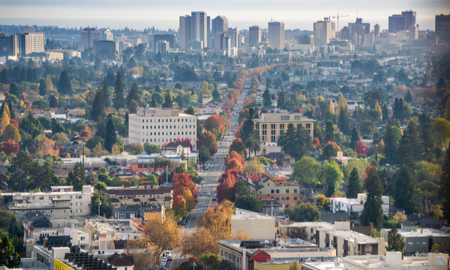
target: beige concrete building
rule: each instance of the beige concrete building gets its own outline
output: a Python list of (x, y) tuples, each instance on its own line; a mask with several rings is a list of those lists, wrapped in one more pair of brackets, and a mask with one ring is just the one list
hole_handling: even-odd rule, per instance
[(80, 46), (80, 50), (84, 51), (84, 50), (88, 48), (92, 48), (95, 40), (100, 40), (100, 32), (99, 32), (94, 28), (84, 28), (84, 30), (80, 32), (81, 37)]
[(298, 128), (300, 125), (304, 127), (313, 139), (314, 135), (314, 124), (315, 120), (303, 117), (301, 113), (262, 113), (259, 119), (254, 119), (254, 127), (257, 135), (261, 143), (266, 142), (275, 142), (280, 134), (280, 132), (282, 129), (285, 133), (289, 124), (293, 124), (295, 128)]
[(272, 49), (277, 49), (281, 52), (285, 47), (285, 26), (284, 22), (269, 22), (268, 25), (268, 38)]
[(167, 141), (172, 142), (179, 138), (183, 140), (187, 137), (191, 142), (193, 149), (196, 149), (197, 129), (197, 117), (188, 114), (180, 113), (178, 109), (147, 108), (139, 108), (136, 114), (129, 114), (129, 143), (139, 143), (143, 145), (146, 142), (156, 145), (162, 146)]
[(45, 37), (44, 33), (25, 33), (20, 35), (19, 40), (20, 38), (20, 52), (23, 56), (28, 54), (45, 52), (45, 47), (44, 45), (45, 41)]
[(318, 47), (327, 45), (330, 41), (330, 39), (331, 39), (335, 37), (335, 23), (331, 21), (329, 17), (325, 17), (323, 21), (319, 21), (314, 23), (314, 37), (315, 45)]
[(275, 237), (276, 233), (275, 222), (275, 218), (271, 216), (268, 216), (253, 212), (237, 208), (235, 215), (232, 216), (231, 221), (231, 226), (232, 234), (237, 234), (240, 230), (244, 233), (248, 233), (253, 239), (271, 239)]
[(342, 258), (344, 265), (344, 269), (349, 270), (368, 270), (372, 269), (381, 270), (400, 270), (404, 269), (415, 270), (444, 270), (449, 269), (449, 255), (442, 253), (430, 253), (424, 256), (415, 256), (402, 258), (402, 252), (387, 252), (386, 256), (382, 255), (374, 256), (350, 256)]

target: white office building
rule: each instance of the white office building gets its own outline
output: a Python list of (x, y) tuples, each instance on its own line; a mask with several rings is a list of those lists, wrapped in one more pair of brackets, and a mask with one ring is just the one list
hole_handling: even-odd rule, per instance
[[(359, 193), (356, 199), (346, 198), (329, 198), (330, 204), (330, 208), (333, 213), (340, 212), (344, 212), (348, 213), (353, 212), (357, 213), (361, 215), (364, 209), (364, 205), (367, 200), (367, 194)], [(382, 207), (384, 215), (389, 215), (389, 196), (382, 196), (382, 200), (383, 202)]]
[(129, 143), (138, 143), (143, 144), (147, 142), (152, 144), (161, 146), (166, 142), (172, 142), (179, 138), (183, 140), (187, 137), (191, 142), (193, 148), (196, 149), (197, 129), (197, 118), (194, 116), (182, 113), (177, 109), (151, 108), (147, 106), (146, 108), (139, 108), (136, 114), (129, 114)]

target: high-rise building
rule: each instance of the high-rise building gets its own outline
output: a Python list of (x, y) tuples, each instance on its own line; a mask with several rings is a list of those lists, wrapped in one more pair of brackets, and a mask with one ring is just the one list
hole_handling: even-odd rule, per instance
[(346, 26), (342, 28), (340, 38), (343, 40), (349, 40), (350, 38), (350, 32), (348, 27)]
[(116, 42), (108, 40), (95, 40), (93, 44), (94, 46), (93, 45), (94, 54), (103, 53), (107, 55), (108, 56), (112, 57), (116, 54), (114, 53), (119, 53), (119, 44)]
[(207, 47), (212, 47), (212, 43), (211, 26), (211, 21), (210, 16), (207, 16)]
[(203, 47), (207, 47), (208, 46), (207, 41), (207, 36), (208, 32), (207, 27), (208, 26), (207, 19), (207, 13), (203, 11), (198, 11), (200, 12), (191, 12), (191, 40), (196, 41), (202, 41), (203, 43)]
[(27, 54), (45, 52), (45, 37), (44, 33), (25, 33), (20, 35), (19, 36), (19, 47), (20, 53), (22, 56)]
[(0, 33), (0, 56), (11, 56), (13, 55), (12, 51), (13, 45), (13, 39), (16, 35), (7, 36), (3, 33)]
[(179, 46), (183, 49), (187, 48), (188, 46), (188, 42), (191, 41), (191, 17), (187, 15), (185, 16), (180, 16), (180, 20), (179, 37)]
[(284, 22), (269, 22), (268, 24), (268, 28), (269, 34), (268, 38), (271, 45), (271, 48), (275, 48), (279, 50), (283, 50), (285, 47), (285, 26)]
[(81, 50), (84, 50), (88, 48), (92, 48), (93, 46), (93, 42), (96, 40), (100, 40), (100, 32), (96, 31), (95, 28), (84, 28), (83, 32), (82, 30), (81, 33), (81, 42), (80, 46)]
[(370, 23), (364, 23), (362, 18), (356, 18), (356, 19), (355, 23), (348, 23), (349, 33), (350, 36), (354, 36), (352, 35), (356, 32), (358, 36), (363, 36), (370, 33)]
[(435, 31), (437, 36), (440, 41), (450, 41), (450, 15), (446, 15), (440, 14), (442, 15), (436, 15), (435, 18)]
[(103, 40), (112, 41), (114, 40), (114, 36), (110, 29), (106, 29), (106, 30), (102, 32), (102, 36), (101, 39)]
[(156, 44), (156, 53), (158, 53), (165, 54), (169, 52), (169, 42), (168, 42), (164, 40), (158, 40)]
[(335, 23), (331, 21), (329, 17), (325, 17), (323, 21), (319, 21), (315, 23), (314, 24), (314, 35), (315, 45), (318, 46), (324, 46), (328, 44), (331, 38), (333, 38), (335, 34)]
[(398, 14), (396, 14), (389, 17), (389, 33), (397, 33), (395, 32), (406, 30), (406, 17)]
[(153, 45), (154, 51), (157, 51), (157, 42), (160, 41), (167, 41), (169, 44), (169, 48), (175, 48), (175, 35), (173, 34), (154, 34), (153, 37)]
[(211, 32), (214, 34), (218, 32), (219, 34), (228, 30), (228, 19), (224, 16), (220, 15), (218, 16), (212, 20), (212, 25), (211, 23), (212, 28)]
[(248, 47), (256, 47), (261, 41), (261, 27), (257, 26), (250, 26), (249, 29), (249, 42)]
[(239, 39), (239, 30), (236, 28), (231, 28), (227, 31), (225, 32), (226, 36), (230, 38), (231, 40), (231, 47), (234, 47), (239, 48), (241, 43)]
[(379, 37), (380, 35), (380, 27), (377, 23), (374, 27), (374, 33), (375, 37)]
[(416, 13), (417, 12), (409, 10), (411, 11), (403, 11), (401, 15), (405, 17), (405, 21), (406, 25), (405, 24), (405, 29), (408, 30), (416, 25)]
[(419, 26), (420, 25), (417, 24), (413, 25), (408, 29), (409, 33), (409, 40), (414, 40), (418, 39), (419, 35)]

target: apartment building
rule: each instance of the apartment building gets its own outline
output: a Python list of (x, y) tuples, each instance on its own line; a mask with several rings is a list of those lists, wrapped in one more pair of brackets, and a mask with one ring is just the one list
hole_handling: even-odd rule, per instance
[[(255, 267), (257, 262), (258, 263), (294, 261), (296, 260), (300, 262), (310, 258), (332, 258), (336, 256), (335, 250), (331, 248), (320, 248), (316, 245), (300, 239), (294, 239), (287, 237), (280, 237), (277, 239), (265, 239), (243, 240), (222, 240), (219, 242), (220, 260), (227, 260), (231, 262), (232, 268), (237, 270), (260, 269)], [(276, 267), (271, 269), (281, 269)]]
[(172, 142), (179, 138), (183, 140), (187, 137), (191, 142), (193, 149), (196, 149), (197, 129), (197, 118), (191, 115), (180, 113), (178, 109), (173, 109), (151, 108), (147, 106), (146, 108), (139, 108), (136, 114), (129, 114), (129, 143), (138, 143), (143, 144), (147, 142), (161, 146), (166, 142)]
[(285, 207), (295, 204), (300, 198), (300, 188), (299, 183), (289, 182), (285, 179), (275, 179), (265, 173), (260, 180), (256, 181), (249, 179), (244, 179), (248, 190), (250, 194), (255, 196), (259, 200), (274, 200), (280, 203)]
[[(353, 212), (358, 213), (356, 214), (361, 215), (364, 209), (364, 205), (367, 200), (367, 194), (359, 193), (356, 199), (344, 198), (329, 198), (330, 204), (330, 208), (333, 213), (340, 212), (344, 212), (348, 213)], [(389, 204), (389, 196), (382, 196), (382, 200), (383, 204), (382, 203), (383, 214), (389, 216), (390, 205)]]
[(51, 192), (17, 192), (3, 193), (2, 197), (10, 197), (12, 202), (8, 206), (9, 210), (15, 214), (18, 220), (22, 220), (25, 214), (35, 211), (39, 211), (48, 216), (54, 218), (59, 218), (68, 217), (71, 215), (91, 215), (90, 206), (92, 194), (94, 193), (94, 188), (88, 185), (83, 186), (82, 191), (74, 191), (72, 186), (51, 186)]
[[(433, 229), (425, 228), (418, 228), (410, 230), (402, 227), (402, 229), (398, 229), (398, 233), (402, 236), (406, 244), (404, 250), (406, 254), (425, 253), (430, 252), (433, 245), (438, 243), (442, 248), (441, 252), (450, 253), (450, 234), (446, 233), (442, 231)], [(388, 235), (391, 229), (380, 229), (380, 236), (386, 240), (384, 241), (388, 241)]]
[(262, 113), (259, 119), (254, 119), (254, 128), (259, 139), (261, 143), (266, 142), (275, 142), (282, 131), (286, 132), (289, 124), (293, 124), (295, 128), (302, 126), (306, 129), (312, 139), (314, 136), (314, 124), (315, 120), (305, 117), (300, 113)]
[(362, 255), (383, 255), (385, 251), (385, 239), (381, 238), (375, 238), (350, 230), (350, 222), (335, 222), (334, 224), (323, 222), (297, 222), (289, 224), (285, 223), (279, 225), (279, 231), (281, 236), (297, 237), (304, 239), (316, 244), (321, 248), (335, 248), (337, 256)]
[(113, 208), (118, 208), (124, 205), (141, 205), (158, 204), (162, 206), (166, 209), (172, 208), (173, 198), (173, 189), (166, 187), (161, 187), (151, 182), (144, 181), (139, 183), (137, 187), (129, 187), (123, 186), (120, 188), (116, 188), (105, 191), (106, 197), (111, 203), (115, 207)]

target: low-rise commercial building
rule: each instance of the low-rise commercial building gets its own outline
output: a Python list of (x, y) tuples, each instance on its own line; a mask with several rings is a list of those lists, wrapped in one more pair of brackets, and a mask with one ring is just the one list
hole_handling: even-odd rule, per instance
[[(330, 208), (333, 213), (340, 212), (344, 212), (349, 213), (353, 212), (361, 215), (364, 209), (364, 205), (367, 200), (367, 194), (359, 193), (356, 199), (344, 198), (329, 198), (330, 204)], [(382, 196), (382, 200), (383, 204), (382, 203), (383, 214), (389, 216), (389, 196)]]
[(232, 234), (236, 234), (240, 231), (244, 233), (248, 233), (253, 239), (270, 239), (275, 237), (276, 233), (275, 222), (275, 218), (270, 216), (264, 215), (249, 211), (237, 208), (235, 214), (231, 218), (231, 226)]
[[(441, 252), (450, 253), (450, 234), (438, 230), (426, 228), (418, 228), (414, 230), (408, 230), (398, 229), (398, 232), (402, 237), (406, 244), (404, 250), (406, 254), (414, 254), (417, 252), (422, 253), (426, 253), (430, 252), (433, 245), (438, 243), (441, 247)], [(386, 240), (384, 241), (388, 241), (388, 235), (391, 229), (380, 229), (380, 236)]]
[(442, 253), (430, 253), (424, 256), (415, 256), (402, 258), (402, 252), (387, 252), (386, 255), (368, 256), (350, 256), (342, 258), (344, 265), (344, 269), (353, 270), (368, 270), (372, 269), (381, 270), (400, 270), (404, 269), (415, 270), (445, 270), (449, 267), (448, 259), (449, 255)]
[(173, 189), (168, 187), (161, 187), (152, 182), (145, 181), (140, 183), (135, 187), (129, 187), (123, 186), (120, 188), (116, 188), (105, 191), (106, 198), (110, 201), (114, 208), (118, 208), (125, 205), (144, 205), (157, 204), (164, 207), (166, 209), (172, 208), (173, 198)]
[(305, 117), (300, 113), (262, 113), (259, 119), (253, 119), (256, 134), (259, 139), (261, 143), (266, 142), (275, 142), (280, 134), (281, 131), (286, 132), (289, 124), (293, 124), (296, 129), (301, 126), (304, 127), (309, 134), (311, 138), (314, 138), (314, 124), (315, 120)]
[(145, 107), (147, 108), (139, 108), (136, 114), (129, 114), (129, 144), (138, 143), (143, 144), (146, 142), (156, 145), (162, 146), (166, 142), (174, 142), (178, 137), (182, 140), (188, 137), (194, 150), (196, 149), (197, 131), (197, 120), (196, 116), (180, 113), (178, 109), (166, 109)]

